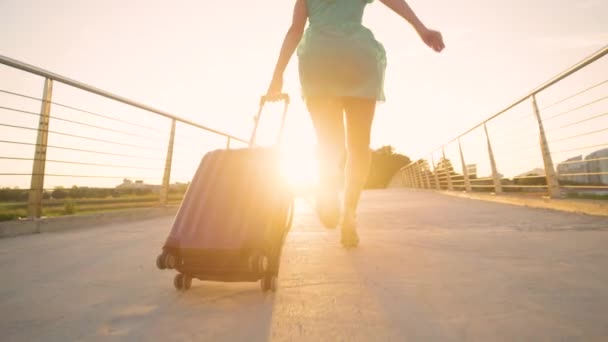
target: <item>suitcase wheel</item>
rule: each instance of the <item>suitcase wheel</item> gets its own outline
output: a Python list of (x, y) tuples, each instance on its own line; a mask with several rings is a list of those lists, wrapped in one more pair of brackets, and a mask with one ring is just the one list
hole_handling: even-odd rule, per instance
[(261, 289), (264, 293), (265, 292), (269, 291), (276, 292), (278, 285), (278, 277), (275, 275), (266, 275), (261, 279), (260, 283)]
[(165, 264), (168, 269), (174, 269), (177, 263), (176, 257), (170, 254), (166, 254), (165, 259)]
[(174, 269), (177, 263), (177, 258), (174, 256), (170, 254), (164, 252), (157, 256), (156, 261), (156, 265), (160, 270), (169, 269)]
[(185, 290), (183, 291), (190, 289), (192, 282), (192, 277), (189, 276), (181, 273), (177, 273), (174, 279), (174, 287), (178, 290)]
[(161, 254), (157, 256), (156, 261), (156, 266), (161, 270), (162, 270), (166, 269), (165, 260), (165, 254)]
[(268, 271), (269, 267), (269, 260), (267, 256), (261, 255), (254, 255), (249, 257), (249, 267), (250, 271), (257, 273), (265, 273)]

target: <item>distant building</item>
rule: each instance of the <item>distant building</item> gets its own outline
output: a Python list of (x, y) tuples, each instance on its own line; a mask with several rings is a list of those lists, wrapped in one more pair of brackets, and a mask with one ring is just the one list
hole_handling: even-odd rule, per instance
[(557, 167), (557, 176), (560, 182), (564, 182), (582, 184), (587, 184), (590, 180), (588, 174), (588, 162), (584, 160), (582, 155), (570, 158), (565, 161), (558, 164)]
[[(135, 181), (125, 178), (122, 184), (116, 186), (116, 189), (149, 189), (155, 192), (159, 192), (161, 188), (161, 185), (157, 185), (147, 184), (140, 180), (135, 180)], [(169, 184), (169, 189), (184, 190), (189, 186), (190, 182), (186, 183), (176, 182), (172, 184)]]
[(527, 192), (534, 192), (545, 191), (541, 186), (546, 185), (546, 174), (544, 168), (535, 168), (525, 172), (513, 177), (513, 185), (517, 185), (522, 187), (520, 191)]
[(138, 180), (134, 181), (125, 178), (124, 180), (123, 178), (123, 183), (115, 187), (118, 189), (150, 189), (154, 191), (159, 190), (160, 186), (159, 185), (155, 185), (145, 184), (142, 180)]
[(545, 172), (544, 168), (534, 168), (534, 169), (527, 171), (514, 177), (515, 178), (520, 177), (539, 176), (545, 176)]
[(608, 148), (604, 148), (606, 149), (599, 150), (587, 155), (585, 159), (588, 173), (599, 173), (597, 174), (592, 174), (588, 175), (588, 179), (589, 183), (596, 184), (608, 184)]
[(597, 185), (608, 184), (608, 148), (593, 152), (583, 158), (582, 155), (570, 158), (563, 162), (557, 165), (558, 180), (566, 182), (581, 184), (588, 184)]

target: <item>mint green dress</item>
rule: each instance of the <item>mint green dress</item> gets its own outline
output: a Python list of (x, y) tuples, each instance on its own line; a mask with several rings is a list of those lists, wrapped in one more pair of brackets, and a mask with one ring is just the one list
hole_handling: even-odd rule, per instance
[(363, 9), (374, 0), (306, 0), (309, 20), (309, 24), (298, 47), (299, 73), (303, 97), (308, 98), (318, 96), (356, 97), (374, 99), (378, 101), (384, 101), (384, 77), (386, 66), (386, 54), (382, 44), (377, 41), (371, 31), (362, 25)]

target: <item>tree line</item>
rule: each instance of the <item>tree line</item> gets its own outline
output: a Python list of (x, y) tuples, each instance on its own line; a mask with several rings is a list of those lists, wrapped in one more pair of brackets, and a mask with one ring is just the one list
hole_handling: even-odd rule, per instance
[(368, 179), (365, 186), (366, 189), (377, 189), (386, 188), (394, 175), (398, 171), (403, 167), (411, 163), (410, 158), (404, 155), (396, 153), (394, 149), (391, 145), (387, 145), (372, 151), (372, 156), (370, 169)]
[[(82, 187), (74, 186), (70, 188), (58, 187), (52, 190), (45, 190), (43, 193), (43, 199), (47, 200), (52, 199), (60, 200), (69, 198), (71, 199), (94, 198), (115, 198), (127, 196), (144, 196), (151, 195), (158, 192), (150, 188), (108, 188)], [(25, 189), (7, 188), (0, 188), (0, 202), (23, 202), (28, 200), (29, 190)], [(169, 194), (184, 194), (188, 184), (178, 184), (170, 187)]]
[[(410, 164), (410, 157), (396, 153), (392, 146), (387, 145), (373, 151), (369, 175), (365, 188), (372, 189), (385, 188), (398, 170), (404, 166)], [(144, 196), (158, 193), (158, 190), (154, 190), (150, 188), (104, 188), (71, 186), (71, 188), (58, 187), (52, 190), (45, 190), (43, 193), (43, 199), (47, 200), (54, 199), (60, 200), (65, 199), (101, 198), (128, 196)], [(0, 188), (0, 202), (24, 202), (28, 200), (29, 190), (25, 189), (9, 188)], [(184, 194), (187, 188), (188, 184), (175, 184), (170, 187), (169, 194)]]

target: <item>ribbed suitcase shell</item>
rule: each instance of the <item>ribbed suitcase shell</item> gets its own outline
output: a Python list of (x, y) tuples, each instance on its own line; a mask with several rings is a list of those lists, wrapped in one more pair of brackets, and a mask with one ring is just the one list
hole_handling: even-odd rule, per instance
[(163, 248), (166, 253), (176, 256), (179, 261), (175, 269), (196, 278), (229, 281), (256, 280), (263, 275), (252, 273), (248, 266), (248, 259), (253, 255), (266, 255), (270, 260), (270, 271), (276, 275), (283, 242), (289, 228), (292, 197), (280, 174), (279, 157), (276, 148), (247, 148), (211, 151), (204, 156), (192, 181), (188, 188), (173, 224), (172, 228)]

